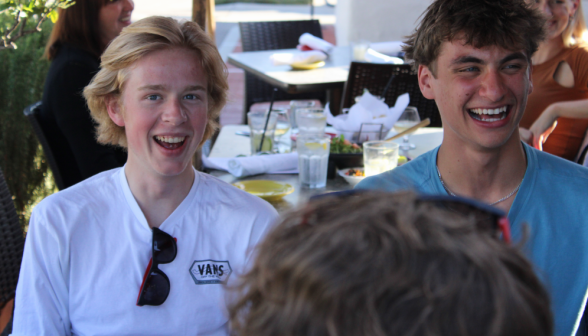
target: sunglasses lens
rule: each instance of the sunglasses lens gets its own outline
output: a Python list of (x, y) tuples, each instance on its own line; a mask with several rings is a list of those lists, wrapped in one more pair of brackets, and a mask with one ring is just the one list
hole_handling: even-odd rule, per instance
[(172, 262), (175, 258), (177, 253), (177, 248), (176, 243), (173, 237), (163, 231), (153, 227), (153, 260), (159, 264)]
[(146, 305), (150, 305), (154, 306), (161, 305), (167, 298), (169, 294), (170, 290), (170, 282), (167, 276), (162, 272), (157, 269), (153, 269), (145, 281), (145, 284), (143, 285), (143, 289), (139, 298), (137, 305), (141, 306)]

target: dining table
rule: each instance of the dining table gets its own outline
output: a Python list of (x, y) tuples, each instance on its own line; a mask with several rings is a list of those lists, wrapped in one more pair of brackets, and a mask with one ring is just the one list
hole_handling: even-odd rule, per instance
[[(209, 170), (210, 174), (228, 183), (232, 184), (240, 181), (257, 180), (267, 180), (285, 183), (289, 184), (294, 187), (294, 191), (281, 199), (276, 201), (270, 202), (280, 214), (296, 208), (304, 204), (313, 196), (321, 194), (352, 189), (353, 187), (337, 174), (333, 179), (327, 179), (327, 184), (325, 188), (313, 189), (302, 187), (299, 182), (298, 174), (263, 174), (238, 178), (225, 171), (219, 170)], [(210, 158), (233, 158), (239, 156), (247, 156), (251, 155), (250, 141), (249, 137), (241, 135), (249, 131), (248, 125), (225, 125), (221, 130), (208, 156)], [(430, 127), (426, 127), (418, 130), (410, 136), (410, 142), (416, 145), (416, 148), (408, 153), (412, 159), (440, 145), (442, 141), (443, 133), (442, 128)], [(393, 141), (401, 143), (404, 139), (398, 139)]]
[(341, 103), (342, 93), (344, 85), (347, 80), (351, 61), (351, 50), (349, 46), (335, 46), (325, 61), (325, 65), (316, 69), (304, 70), (297, 70), (288, 65), (273, 65), (270, 59), (270, 56), (277, 53), (295, 53), (300, 52), (296, 49), (285, 49), (231, 53), (228, 57), (228, 63), (229, 63), (257, 77), (263, 81), (288, 93), (294, 94), (297, 93), (327, 91), (327, 100), (332, 108), (331, 111), (338, 111), (338, 107)]

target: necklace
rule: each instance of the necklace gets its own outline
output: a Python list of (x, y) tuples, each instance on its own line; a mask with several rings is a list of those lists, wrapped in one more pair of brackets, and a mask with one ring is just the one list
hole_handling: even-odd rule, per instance
[[(497, 204), (506, 200), (515, 194), (519, 189), (522, 183), (522, 179), (521, 181), (517, 187), (511, 192), (509, 194), (493, 203), (489, 204), (492, 206)], [(444, 189), (452, 196), (457, 197), (457, 195), (450, 190), (448, 188), (445, 184), (441, 176), (438, 166), (436, 166), (438, 174), (438, 176)]]

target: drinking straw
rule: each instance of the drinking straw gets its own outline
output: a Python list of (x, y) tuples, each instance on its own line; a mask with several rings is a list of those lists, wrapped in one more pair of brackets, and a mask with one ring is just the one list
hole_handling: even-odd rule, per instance
[(380, 97), (384, 98), (385, 101), (385, 95), (387, 92), (392, 82), (395, 77), (395, 75), (393, 74), (388, 81), (384, 88)]
[(274, 102), (275, 98), (275, 93), (277, 90), (277, 88), (273, 88), (272, 95), (270, 103), (268, 115), (267, 115), (265, 123), (263, 132), (261, 137), (261, 141), (259, 146), (259, 150), (257, 151), (261, 152), (265, 136), (265, 135), (269, 121), (271, 115)]

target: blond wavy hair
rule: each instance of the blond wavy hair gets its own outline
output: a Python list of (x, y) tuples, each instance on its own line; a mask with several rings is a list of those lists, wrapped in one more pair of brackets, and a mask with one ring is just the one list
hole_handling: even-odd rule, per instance
[(107, 100), (112, 96), (120, 102), (120, 98), (125, 82), (130, 74), (131, 68), (136, 62), (148, 54), (155, 51), (172, 48), (183, 48), (197, 53), (207, 79), (208, 109), (207, 113), (208, 119), (201, 144), (212, 136), (218, 125), (216, 121), (222, 108), (226, 104), (228, 87), (226, 67), (214, 43), (204, 31), (195, 22), (188, 22), (180, 23), (176, 20), (168, 17), (153, 16), (138, 21), (123, 29), (122, 33), (112, 41), (101, 57), (101, 69), (84, 90), (83, 94), (87, 101), (92, 117), (97, 122), (97, 142), (104, 144), (117, 145), (127, 148), (127, 141), (124, 128), (115, 124), (108, 115), (107, 108)]
[(583, 1), (579, 0), (577, 9), (573, 16), (572, 16), (568, 25), (562, 34), (563, 42), (566, 47), (570, 47), (577, 44), (581, 44), (585, 46), (588, 41), (588, 32), (585, 21), (582, 8), (582, 2)]

